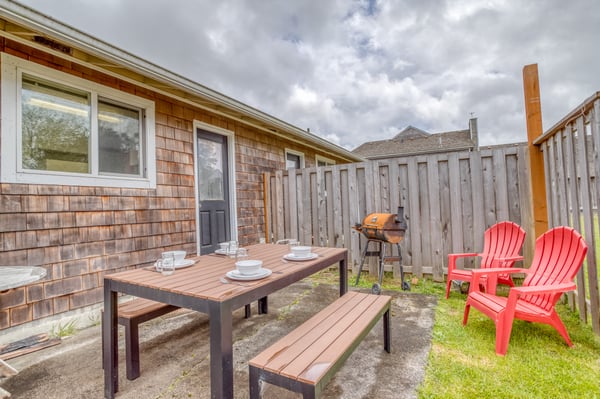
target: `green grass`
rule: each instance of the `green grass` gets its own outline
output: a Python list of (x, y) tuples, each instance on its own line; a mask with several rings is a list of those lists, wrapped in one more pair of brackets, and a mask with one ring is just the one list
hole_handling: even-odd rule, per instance
[(71, 320), (65, 324), (59, 323), (56, 325), (52, 326), (50, 333), (51, 337), (59, 338), (63, 338), (75, 335), (77, 328), (77, 320)]
[[(594, 334), (590, 326), (582, 324), (577, 315), (561, 304), (557, 308), (575, 346), (569, 348), (558, 333), (551, 326), (515, 320), (507, 354), (503, 357), (495, 355), (495, 328), (493, 322), (475, 309), (471, 310), (468, 324), (463, 328), (462, 323), (465, 295), (452, 290), (449, 300), (444, 299), (445, 284), (425, 280), (411, 280), (411, 293), (435, 295), (438, 299), (433, 330), (432, 346), (424, 380), (418, 391), (419, 399), (442, 398), (446, 399), (529, 398), (600, 398), (599, 388), (600, 364), (600, 338)], [(400, 290), (400, 281), (387, 273), (383, 282), (383, 290)], [(328, 271), (320, 274), (316, 279), (333, 284), (337, 281), (337, 273)], [(376, 280), (363, 274), (359, 286), (369, 289)], [(349, 276), (349, 285), (353, 287), (355, 276)]]

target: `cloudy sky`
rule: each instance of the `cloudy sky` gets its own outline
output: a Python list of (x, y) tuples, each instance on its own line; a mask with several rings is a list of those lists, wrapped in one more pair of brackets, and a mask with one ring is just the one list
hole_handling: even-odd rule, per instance
[(524, 65), (538, 63), (544, 130), (548, 129), (600, 88), (600, 0), (584, 0), (307, 0), (19, 0), (24, 4), (102, 40), (301, 128), (306, 129), (350, 150), (367, 141), (391, 138), (409, 124), (432, 133), (468, 128), (468, 119), (477, 116), (481, 145), (526, 141), (522, 73)]

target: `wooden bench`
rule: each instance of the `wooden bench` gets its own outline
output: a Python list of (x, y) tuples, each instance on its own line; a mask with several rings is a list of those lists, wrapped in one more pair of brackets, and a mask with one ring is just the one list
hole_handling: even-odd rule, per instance
[(383, 315), (384, 348), (389, 354), (391, 345), (390, 328), (390, 316), (391, 296), (377, 295), (355, 292), (348, 292), (280, 340), (249, 361), (249, 377), (250, 399), (260, 399), (261, 381), (276, 385), (302, 394), (304, 398), (317, 398), (327, 383)]

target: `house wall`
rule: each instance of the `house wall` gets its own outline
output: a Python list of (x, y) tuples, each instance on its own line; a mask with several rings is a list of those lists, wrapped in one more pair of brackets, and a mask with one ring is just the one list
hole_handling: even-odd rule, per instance
[[(305, 152), (307, 166), (315, 166), (315, 150), (284, 140), (278, 140), (243, 124), (178, 101), (149, 89), (8, 39), (0, 38), (0, 50), (18, 57), (154, 101), (156, 105), (156, 160), (157, 188), (149, 189), (13, 184), (0, 183), (0, 265), (41, 266), (47, 268), (47, 277), (40, 282), (0, 293), (0, 330), (98, 303), (103, 299), (103, 274), (148, 265), (159, 257), (161, 252), (170, 249), (184, 249), (191, 253), (196, 253), (195, 192), (194, 179), (193, 124), (196, 120), (235, 132), (238, 236), (242, 245), (257, 242), (264, 229), (263, 173), (284, 169), (284, 147)], [(15, 134), (1, 130), (0, 134)]]

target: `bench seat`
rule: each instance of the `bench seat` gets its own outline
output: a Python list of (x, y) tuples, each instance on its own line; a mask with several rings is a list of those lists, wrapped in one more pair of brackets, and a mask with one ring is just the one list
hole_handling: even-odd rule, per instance
[(391, 345), (390, 330), (390, 316), (391, 296), (354, 292), (348, 292), (297, 328), (249, 361), (249, 377), (250, 399), (258, 399), (260, 395), (260, 382), (267, 382), (302, 394), (305, 399), (319, 397), (323, 388), (377, 322), (383, 315), (384, 348), (389, 354)]

